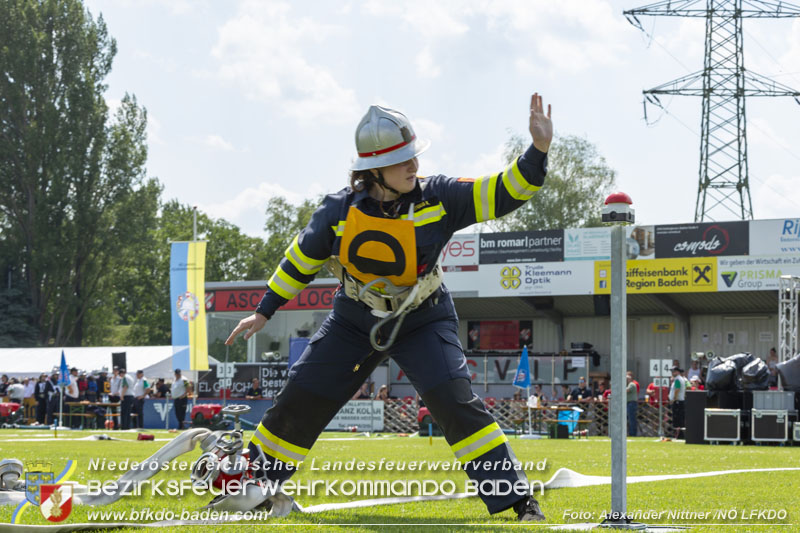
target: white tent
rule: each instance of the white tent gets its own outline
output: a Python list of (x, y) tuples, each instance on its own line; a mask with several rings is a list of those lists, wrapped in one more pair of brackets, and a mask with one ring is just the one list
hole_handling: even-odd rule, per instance
[[(19, 378), (30, 377), (37, 377), (42, 373), (48, 373), (59, 368), (63, 349), (68, 368), (77, 367), (79, 371), (96, 372), (104, 369), (110, 372), (112, 365), (112, 353), (125, 352), (127, 370), (132, 373), (142, 369), (147, 378), (173, 378), (172, 358), (173, 348), (169, 346), (81, 347), (13, 348), (0, 348), (0, 373)], [(195, 382), (197, 377), (187, 369), (182, 369), (182, 375)], [(209, 356), (209, 363), (216, 364), (217, 360)]]

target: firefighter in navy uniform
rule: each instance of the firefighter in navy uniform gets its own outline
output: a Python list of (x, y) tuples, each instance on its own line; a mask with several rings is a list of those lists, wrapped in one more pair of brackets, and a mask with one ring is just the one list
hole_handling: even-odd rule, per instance
[[(454, 232), (472, 224), (500, 217), (523, 205), (543, 184), (546, 171), (546, 154), (552, 138), (550, 107), (544, 112), (541, 96), (534, 94), (531, 99), (529, 127), (534, 143), (502, 172), (475, 179), (417, 176), (417, 156), (429, 147), (429, 142), (417, 139), (408, 118), (395, 110), (372, 105), (355, 130), (358, 157), (351, 168), (351, 186), (326, 197), (304, 230), (294, 239), (268, 283), (268, 288), (255, 313), (239, 323), (225, 343), (230, 344), (243, 330), (247, 339), (260, 329), (278, 308), (296, 296), (329, 261), (342, 282), (335, 296), (333, 309), (289, 373), (289, 378), (249, 442), (250, 458), (268, 462), (261, 475), (271, 480), (286, 480), (304, 459), (320, 433), (386, 355), (393, 358), (408, 377), (432, 413), (468, 476), (477, 481), (490, 480), (527, 481), (523, 473), (510, 467), (516, 460), (505, 434), (472, 391), (469, 370), (457, 335), (458, 319), (438, 262), (442, 249)], [(513, 491), (507, 496), (480, 494), (490, 513), (496, 513), (513, 507), (520, 520), (544, 520), (535, 498)]]

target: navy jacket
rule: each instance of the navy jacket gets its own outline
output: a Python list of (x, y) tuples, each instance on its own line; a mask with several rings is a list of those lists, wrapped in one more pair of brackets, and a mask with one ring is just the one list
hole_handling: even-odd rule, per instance
[[(444, 246), (456, 231), (476, 223), (498, 218), (523, 205), (543, 185), (548, 157), (531, 145), (526, 152), (501, 172), (477, 178), (451, 178), (439, 175), (418, 179), (414, 190), (403, 195), (397, 201), (381, 203), (369, 196), (367, 191), (355, 191), (348, 187), (325, 197), (321, 206), (314, 212), (309, 223), (295, 238), (285, 252), (285, 256), (268, 282), (268, 289), (255, 311), (269, 318), (281, 306), (293, 298), (312, 280), (330, 257), (340, 256), (343, 237), (347, 243), (353, 240), (346, 233), (348, 216), (351, 206), (368, 217), (408, 219), (409, 204), (414, 203), (413, 226), (416, 276), (422, 276), (434, 268)], [(375, 275), (386, 275), (381, 270), (383, 263), (372, 261)], [(385, 266), (390, 272), (396, 265)], [(403, 252), (395, 249), (395, 256)]]

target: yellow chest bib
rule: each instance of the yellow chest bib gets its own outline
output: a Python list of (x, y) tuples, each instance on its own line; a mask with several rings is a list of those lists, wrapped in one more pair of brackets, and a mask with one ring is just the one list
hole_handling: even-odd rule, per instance
[(413, 286), (417, 280), (416, 234), (413, 220), (391, 219), (369, 216), (352, 206), (348, 210), (344, 231), (341, 238), (339, 260), (350, 275), (363, 283), (367, 283), (379, 277), (385, 277), (397, 286)]

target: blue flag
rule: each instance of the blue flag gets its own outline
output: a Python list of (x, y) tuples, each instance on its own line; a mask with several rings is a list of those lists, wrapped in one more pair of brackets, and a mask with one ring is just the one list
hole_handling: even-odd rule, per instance
[(70, 376), (68, 367), (65, 360), (65, 355), (63, 349), (62, 351), (60, 367), (60, 374), (59, 385), (70, 385)]
[(527, 347), (526, 345), (523, 349), (516, 372), (513, 384), (513, 386), (525, 389), (529, 388), (531, 383), (530, 376), (530, 370)]

